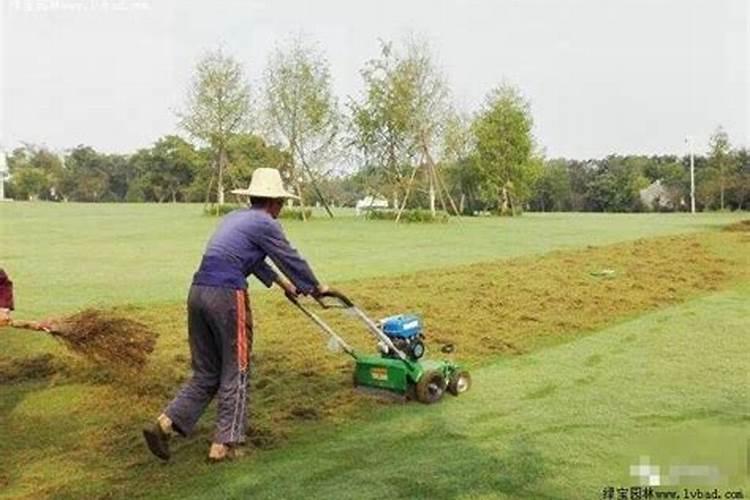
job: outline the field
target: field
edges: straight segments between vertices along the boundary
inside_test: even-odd
[[[124,497],[383,498],[599,498],[603,488],[638,485],[628,469],[645,455],[655,464],[717,464],[725,477],[721,487],[748,493],[746,463],[750,401],[746,366],[750,343],[750,232],[721,230],[748,214],[651,215],[528,214],[516,219],[480,218],[447,224],[402,226],[347,217],[284,223],[289,235],[325,281],[348,292],[375,316],[413,310],[425,315],[429,349],[437,353],[441,344],[456,344],[455,357],[470,366],[476,385],[469,394],[432,406],[396,404],[351,391],[349,360],[327,352],[321,336],[277,295],[253,288],[256,334],[251,393],[250,455],[238,462],[213,466],[204,463],[213,410],[205,417],[195,437],[176,443],[173,461],[163,466],[149,456],[140,441],[139,428],[158,413],[189,372],[184,320],[184,294],[215,219],[202,216],[199,206],[13,204],[0,205],[0,263],[16,281],[17,317],[29,319],[72,312],[85,306],[111,307],[154,325],[159,334],[157,349],[143,372],[131,373],[86,362],[42,334],[0,329],[0,497]],[[344,318],[330,317],[359,348],[370,349],[365,336]],[[594,276],[601,269],[614,269],[613,277]]]

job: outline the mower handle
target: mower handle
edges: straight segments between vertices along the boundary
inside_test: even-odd
[[[327,303],[323,300],[328,297],[336,299],[341,303],[343,307],[349,308],[354,306],[353,302],[341,292],[334,290],[330,290],[320,293],[315,293],[311,294],[321,307],[325,309],[329,309],[336,306]],[[292,302],[299,305],[298,297],[295,295],[285,291],[286,297]]]
[[[321,293],[313,294],[313,298],[324,308],[328,308],[333,307],[329,304],[326,304],[323,299],[330,297],[336,299],[347,308],[354,307],[353,302],[346,296],[342,293],[336,290],[330,289],[326,291]]]

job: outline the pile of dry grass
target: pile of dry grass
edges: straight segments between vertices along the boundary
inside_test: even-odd
[[[724,231],[739,232],[750,232],[750,219],[745,219],[732,224],[730,224],[724,227]]]
[[[121,368],[141,368],[146,362],[149,354],[154,350],[156,335],[146,324],[116,314],[112,312],[93,309],[86,309],[72,316],[49,322],[47,326],[51,334],[62,341],[72,350],[97,363],[112,363]]]

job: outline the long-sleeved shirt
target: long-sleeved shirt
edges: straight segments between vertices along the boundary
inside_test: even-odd
[[[246,278],[251,274],[255,275],[265,286],[270,287],[278,276],[265,260],[267,255],[280,271],[303,293],[309,293],[320,284],[310,267],[286,238],[279,223],[263,210],[250,208],[233,211],[224,217],[219,226],[209,241],[199,268],[193,278],[193,284],[238,289],[247,289]]]

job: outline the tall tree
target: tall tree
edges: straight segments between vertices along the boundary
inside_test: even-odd
[[[538,163],[533,161],[532,119],[529,104],[514,87],[503,85],[490,92],[473,125],[473,130],[476,138],[478,165],[482,175],[484,184],[497,201],[498,212],[516,214],[524,193],[528,192],[538,168]]]
[[[439,175],[437,162],[434,157],[434,152],[440,142],[443,124],[450,115],[449,90],[427,43],[409,39],[401,52],[397,52],[389,42],[381,44],[381,57],[369,61],[362,72],[366,87],[363,102],[352,104],[353,122],[356,141],[361,151],[379,163],[379,167],[401,187],[405,184],[401,209],[405,206],[417,169],[422,167],[428,186],[430,208],[434,215],[436,196],[440,198],[443,208],[447,210],[443,193],[448,197],[454,211],[457,210]]]
[[[711,168],[715,169],[718,174],[720,197],[720,209],[723,210],[725,206],[725,195],[727,171],[731,162],[731,149],[728,136],[723,127],[719,126],[712,135],[709,142],[709,164]]]
[[[244,72],[241,64],[231,56],[225,54],[221,48],[206,54],[197,65],[195,75],[188,93],[185,109],[178,114],[180,126],[192,136],[208,145],[213,153],[217,194],[216,198],[219,205],[224,204],[224,174],[227,164],[227,148],[232,136],[248,129],[251,110],[250,88],[245,79]]]
[[[334,217],[318,185],[318,179],[328,173],[324,169],[337,153],[337,140],[341,120],[337,102],[331,87],[331,79],[328,61],[315,44],[300,37],[292,38],[286,45],[277,47],[271,55],[264,74],[264,87],[265,107],[272,132],[284,142],[292,158],[291,171],[298,193],[302,197],[301,179],[306,177],[320,201],[325,207],[330,217]]]
[[[376,190],[383,189],[389,191],[395,206],[400,204],[400,200],[405,194],[412,167],[414,152],[414,144],[411,139],[408,85],[401,85],[402,79],[398,78],[399,59],[393,49],[393,43],[381,42],[380,57],[369,60],[360,72],[364,82],[364,92],[360,100],[350,102],[352,143],[360,153],[366,174],[366,178],[379,180]]]

